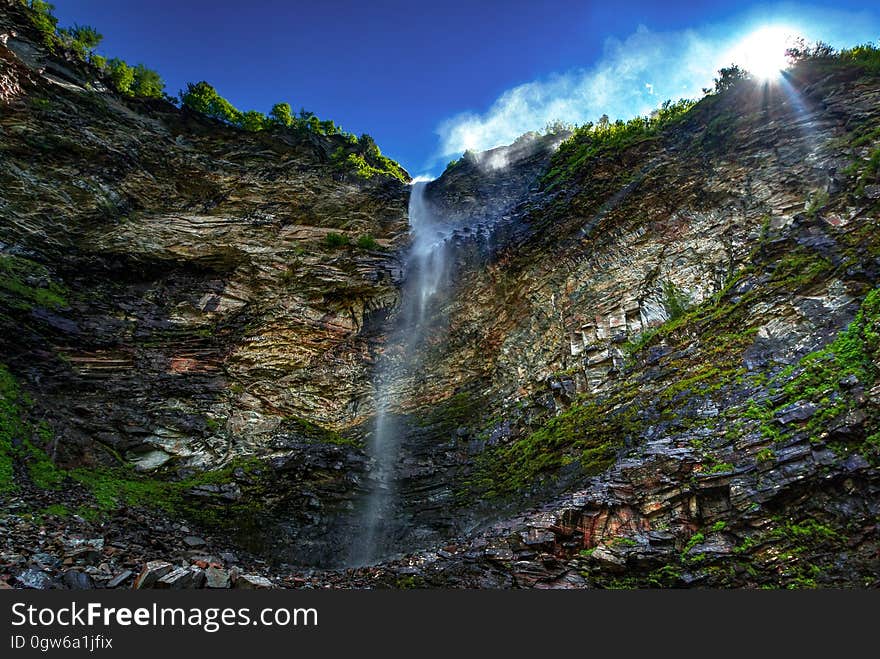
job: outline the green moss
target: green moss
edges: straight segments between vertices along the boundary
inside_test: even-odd
[[[876,181],[880,172],[880,147],[875,147],[868,154],[867,159],[860,158],[854,161],[843,170],[843,175],[855,177],[854,186],[856,195],[861,197],[864,193],[864,185]],[[866,146],[871,146],[880,141],[880,127],[874,122],[866,122],[851,132],[848,137],[849,145],[854,150]],[[844,141],[840,146],[848,146]]]
[[[683,316],[691,306],[690,298],[687,293],[680,289],[671,281],[665,281],[662,286],[663,294],[663,303],[669,319],[674,321]]]
[[[820,191],[812,194],[809,198],[805,207],[805,213],[809,218],[814,218],[818,215],[819,211],[827,205],[829,201],[829,196],[827,192],[823,191]]]
[[[638,433],[640,426],[633,408],[614,409],[608,402],[591,401],[576,403],[531,434],[509,444],[496,447],[481,456],[475,478],[470,485],[487,497],[511,494],[524,489],[544,478],[551,477],[566,465],[577,463],[585,474],[600,473],[612,465],[626,438]]]
[[[51,107],[51,103],[49,99],[45,98],[40,98],[34,97],[30,99],[30,104],[33,109],[39,111],[47,111]]]
[[[785,436],[782,427],[774,419],[779,410],[799,401],[811,401],[817,405],[817,410],[805,424],[805,431],[815,439],[824,433],[831,420],[844,414],[854,406],[852,398],[841,391],[841,382],[852,376],[866,387],[870,387],[877,381],[880,352],[880,289],[875,289],[866,296],[854,320],[828,345],[803,357],[797,363],[786,368],[772,381],[773,403],[752,401],[744,416],[761,421],[762,435],[777,442]],[[877,459],[878,455],[875,447],[869,441],[859,448],[869,459]],[[868,436],[877,431],[875,419],[871,419]]]
[[[51,516],[63,518],[71,516],[71,512],[64,504],[52,504],[40,510],[40,514],[44,516]]]
[[[843,547],[846,537],[830,526],[812,518],[796,521],[777,517],[772,520],[775,524],[772,528],[744,538],[733,550],[735,555],[752,554],[757,547],[765,544],[772,549],[768,555],[772,557],[773,564],[779,566],[776,576],[768,570],[761,571],[760,576],[764,578],[775,578],[775,584],[768,587],[805,588],[815,588],[823,572],[822,567],[804,560],[805,555],[817,555],[817,552],[833,555]],[[753,578],[758,578],[759,573],[754,567],[755,562],[760,560],[760,556],[756,555],[750,559],[746,572]]]
[[[701,532],[697,532],[692,535],[682,551],[682,557],[686,556],[691,549],[705,541],[705,535]]]
[[[612,539],[610,543],[611,547],[633,547],[638,546],[638,543],[630,538],[619,536]]]
[[[633,590],[638,589],[641,585],[637,577],[633,576],[626,576],[624,577],[613,577],[604,581],[601,585],[605,588],[611,590]]]
[[[259,501],[264,497],[257,492],[263,487],[258,476],[266,469],[261,460],[251,457],[236,460],[221,469],[203,473],[181,480],[172,481],[142,475],[127,467],[111,468],[77,468],[69,472],[70,477],[89,491],[95,499],[97,510],[101,513],[109,513],[123,506],[157,509],[169,514],[190,519],[205,526],[223,528],[240,526],[261,512]],[[230,503],[205,497],[194,497],[188,492],[197,486],[226,484],[236,481],[234,472],[243,472],[245,482],[254,483],[250,487],[252,496],[247,498],[248,504]]]
[[[363,444],[355,439],[344,436],[334,430],[328,429],[308,420],[298,417],[291,416],[284,419],[284,423],[292,428],[294,432],[302,436],[308,441],[316,443],[331,444],[345,446],[359,447]]]
[[[148,504],[170,512],[175,508],[176,499],[174,496],[175,484],[145,477],[141,477],[132,470],[121,468],[112,469],[106,468],[77,468],[70,471],[71,478],[86,487],[95,498],[98,508],[103,511],[114,510],[121,505],[136,506]]]
[[[413,422],[418,426],[424,428],[434,428],[443,433],[454,430],[463,425],[476,423],[482,410],[479,399],[467,391],[461,391],[445,399],[434,404],[428,413],[414,418]]]
[[[755,538],[748,536],[741,541],[733,550],[735,554],[741,554],[750,552],[753,549],[759,544]]]
[[[9,370],[0,365],[0,492],[9,492],[19,487],[15,482],[15,464],[21,465],[33,485],[43,490],[58,490],[63,485],[71,486],[71,481],[85,488],[95,500],[94,508],[81,508],[76,513],[87,519],[96,519],[100,514],[116,510],[121,506],[134,506],[157,509],[206,524],[222,527],[240,523],[242,519],[259,513],[260,490],[265,486],[259,477],[265,468],[261,460],[255,457],[237,459],[220,469],[179,480],[166,480],[140,474],[128,467],[96,468],[79,467],[68,471],[58,467],[43,449],[52,442],[52,430],[45,424],[31,424],[26,417],[28,404]],[[247,504],[232,504],[219,500],[188,495],[190,490],[201,485],[224,484],[236,481],[235,474],[241,474],[252,491]],[[47,514],[62,515],[62,507],[44,510]]]
[[[401,589],[412,589],[425,588],[427,584],[423,578],[416,575],[405,575],[397,578],[395,584],[396,588]]]
[[[92,506],[81,506],[76,509],[75,514],[89,522],[96,522],[100,520],[102,515],[101,511]]]
[[[28,398],[21,393],[17,381],[4,365],[0,365],[0,492],[8,492],[17,489],[15,481],[15,463],[24,465],[28,475],[33,484],[43,489],[59,489],[65,478],[64,472],[57,467],[39,444],[46,447],[51,439],[51,431],[45,424],[33,425],[26,420],[26,413],[30,403]]]
[[[14,461],[17,450],[16,444],[21,441],[24,431],[24,426],[20,409],[20,396],[17,383],[12,375],[4,366],[0,365],[0,493],[13,491],[17,488],[14,479]]]
[[[632,356],[661,341],[675,344],[704,335],[710,340],[703,346],[702,367],[718,369],[724,373],[714,373],[716,383],[726,383],[743,374],[739,355],[753,343],[758,321],[752,312],[753,304],[774,291],[800,291],[829,276],[834,270],[834,265],[820,253],[795,245],[774,261],[763,290],[752,289],[734,298],[733,291],[746,277],[760,274],[759,261],[770,237],[769,216],[765,221],[759,238],[748,259],[751,264],[732,275],[721,289],[698,305],[690,308],[674,305],[676,314],[661,325],[647,331],[625,346],[625,352]],[[703,378],[711,379],[707,372]]]
[[[25,258],[15,256],[4,255],[0,257],[0,301],[12,308],[24,310],[30,309],[36,306],[47,308],[63,308],[67,306],[66,289],[62,286],[50,280],[48,270],[40,264]]]
[[[699,368],[687,377],[674,382],[664,389],[661,395],[662,402],[666,405],[680,394],[686,392],[693,396],[701,396],[720,389],[730,379],[731,373],[710,364]]]
[[[859,129],[853,132],[850,141],[850,146],[853,148],[858,148],[864,146],[873,144],[875,142],[880,142],[880,126],[872,126],[864,123]]]
[[[51,490],[59,490],[66,479],[66,473],[54,464],[43,448],[35,446],[29,441],[25,440],[24,444],[28,454],[26,460],[29,476],[34,485],[42,489]],[[48,443],[44,434],[44,447]]]
[[[727,524],[724,520],[719,520],[713,524],[710,528],[710,532],[720,532],[726,529]]]
[[[800,545],[808,545],[812,546],[826,542],[835,542],[841,540],[841,536],[832,528],[813,519],[806,519],[799,522],[786,521],[772,530],[769,536],[777,538],[790,540]]]
[[[647,579],[648,585],[655,588],[668,588],[673,587],[681,582],[681,572],[676,566],[670,565],[666,565],[648,574]]]
[[[801,250],[784,255],[777,263],[773,271],[771,281],[776,287],[780,287],[790,291],[796,291],[811,284],[820,278],[831,273],[834,269],[833,265],[829,260],[814,253]]]
[[[770,462],[775,461],[776,455],[772,448],[766,447],[757,452],[755,457],[757,462],[762,463]]]

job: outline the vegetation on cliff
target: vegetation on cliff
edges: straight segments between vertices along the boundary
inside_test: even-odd
[[[423,369],[401,393],[408,446],[401,446],[401,515],[421,538],[456,537],[459,521],[490,511],[495,518],[534,503],[564,511],[542,526],[508,526],[489,546],[452,547],[439,565],[487,558],[485,574],[517,573],[517,586],[560,567],[542,582],[616,587],[759,583],[798,587],[855,580],[833,572],[842,561],[863,572],[867,560],[837,558],[871,550],[880,434],[876,412],[880,334],[877,280],[879,153],[875,81],[865,82],[856,67],[874,76],[877,50],[869,46],[831,55],[811,51],[804,80],[794,82],[813,115],[797,118],[779,94],[759,113],[745,102],[755,85],[736,67],[722,71],[708,99],[665,104],[654,116],[579,127],[554,157],[533,158],[527,176],[515,162],[497,176],[513,186],[489,188],[513,199],[487,257],[463,230],[457,237],[464,294],[443,302],[450,324],[429,339]],[[0,489],[56,515],[111,516],[131,506],[226,529],[268,520],[263,531],[285,546],[325,543],[332,532],[352,543],[344,523],[370,477],[363,451],[372,413],[368,377],[380,352],[394,356],[383,329],[398,300],[400,272],[392,251],[406,226],[405,175],[373,142],[280,102],[267,114],[240,111],[205,81],[186,87],[180,113],[161,102],[140,102],[63,88],[34,76],[36,88],[10,103],[3,129],[18,123],[27,130],[9,130],[0,167],[12,219],[1,238],[13,248],[0,257],[0,313],[9,368],[0,366]],[[156,79],[120,61],[100,62],[97,31],[82,25],[62,31],[42,12],[62,56],[78,51],[77,81],[100,65],[123,97],[162,95]],[[468,180],[480,155],[467,153],[433,186],[459,210],[484,204]],[[67,491],[88,502],[84,509],[64,510]],[[425,584],[420,574],[398,580],[399,587]],[[389,185],[350,185],[352,180],[384,178]],[[798,137],[808,121],[812,140]]]
[[[559,185],[577,173],[584,171],[585,165],[590,159],[606,151],[623,149],[643,140],[650,139],[665,127],[680,120],[697,102],[681,98],[678,102],[667,101],[649,116],[637,117],[627,121],[619,120],[613,122],[605,115],[596,123],[589,122],[574,129],[573,134],[561,144],[543,181],[549,189]]]
[[[236,459],[220,469],[174,480],[153,477],[137,473],[128,466],[81,466],[70,469],[59,468],[49,454],[54,443],[54,434],[47,424],[32,420],[33,400],[19,388],[18,382],[5,365],[0,364],[0,493],[13,493],[25,486],[49,492],[81,487],[91,495],[92,507],[79,509],[78,513],[90,519],[129,506],[155,509],[192,519],[200,523],[216,526],[232,523],[231,511],[238,517],[257,515],[260,511],[253,501],[237,505],[211,495],[210,486],[226,485],[237,480],[251,483],[247,489],[255,491],[265,486],[259,476],[268,468],[257,458]],[[193,496],[192,492],[200,487],[206,491],[200,496]]]
[[[28,10],[28,15],[33,25],[41,34],[43,43],[51,52],[65,51],[83,63],[87,63],[94,67],[98,74],[118,92],[127,96],[150,98],[163,98],[165,85],[158,73],[139,63],[133,66],[118,58],[108,59],[94,52],[104,38],[94,27],[83,25],[75,25],[69,28],[58,28],[58,19],[53,15],[54,5],[43,0],[19,0]]]
[[[342,136],[345,142],[333,152],[331,160],[338,171],[356,178],[391,177],[406,183],[410,177],[399,164],[383,154],[371,136],[364,134],[359,137],[345,131],[331,119],[323,120],[304,108],[294,115],[289,103],[281,102],[275,104],[268,115],[255,110],[241,111],[221,95],[206,81],[190,83],[174,98],[165,94],[165,83],[157,72],[140,63],[133,66],[118,58],[107,59],[95,52],[104,38],[95,28],[85,25],[75,25],[69,28],[59,28],[53,5],[43,0],[19,0],[27,9],[29,19],[42,36],[43,44],[52,52],[64,52],[86,65],[93,67],[98,76],[117,92],[125,96],[141,98],[163,98],[228,125],[252,132],[267,131],[287,131],[325,136]]]
[[[364,134],[359,137],[344,131],[331,120],[321,120],[313,113],[303,109],[295,117],[288,103],[276,103],[268,116],[253,110],[243,112],[222,96],[206,81],[188,84],[186,90],[180,92],[181,106],[227,124],[252,132],[277,130],[295,133],[308,133],[325,136],[341,136],[343,142],[331,155],[331,162],[338,171],[351,174],[357,178],[369,179],[375,176],[395,178],[402,182],[409,181],[409,176],[399,164],[382,154],[378,146],[370,135]]]
[[[676,102],[668,100],[648,116],[636,117],[627,121],[621,120],[611,121],[605,114],[595,123],[589,122],[573,129],[572,135],[561,144],[543,181],[547,189],[552,189],[562,184],[576,174],[586,171],[586,165],[593,158],[608,152],[619,152],[639,142],[650,139],[681,121],[700,102],[690,99],[681,99]],[[864,44],[851,48],[837,51],[821,42],[811,45],[801,42],[788,50],[789,59],[794,63],[809,61],[818,64],[857,67],[869,74],[880,73],[880,48],[872,44]],[[735,64],[719,69],[718,76],[714,80],[714,87],[702,90],[708,95],[716,95],[732,89],[739,83],[750,79],[750,73]],[[449,166],[456,165],[454,160]]]

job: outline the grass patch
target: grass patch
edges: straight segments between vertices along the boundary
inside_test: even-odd
[[[68,517],[72,514],[68,507],[62,504],[51,504],[40,511],[41,516],[50,516],[62,518]]]
[[[380,248],[379,244],[372,235],[368,234],[359,236],[356,242],[356,246],[361,249],[366,250],[374,251]]]
[[[323,241],[326,247],[333,249],[336,249],[348,246],[350,243],[350,238],[346,235],[334,232],[329,232],[324,237]]]

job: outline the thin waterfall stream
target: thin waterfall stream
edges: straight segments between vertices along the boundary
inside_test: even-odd
[[[376,411],[374,428],[368,442],[368,451],[373,463],[369,490],[360,520],[361,537],[355,542],[351,564],[361,565],[376,561],[394,552],[395,508],[399,459],[403,429],[394,409],[400,402],[401,388],[419,372],[421,350],[439,329],[436,306],[451,286],[452,237],[454,229],[437,216],[425,196],[427,181],[416,181],[412,186],[408,208],[411,242],[404,259],[404,279],[399,306],[392,322],[384,352],[380,358],[374,378]]]

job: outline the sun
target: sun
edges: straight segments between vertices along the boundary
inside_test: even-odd
[[[772,26],[768,25],[759,28],[748,34],[734,46],[731,54],[732,60],[747,71],[754,77],[760,80],[771,80],[779,77],[789,64],[786,55],[787,48],[791,46],[796,34],[792,29],[781,26]]]

